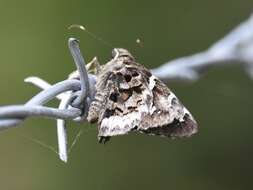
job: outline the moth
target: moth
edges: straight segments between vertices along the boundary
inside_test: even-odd
[[[134,57],[126,49],[116,48],[112,52],[112,59],[104,65],[96,64],[96,70],[97,82],[95,88],[96,92],[95,96],[90,105],[87,120],[91,123],[97,123],[98,127],[98,140],[100,143],[104,143],[109,140],[111,136],[124,135],[133,131],[151,135],[155,135],[172,138],[181,137],[188,137],[196,133],[198,128],[197,123],[191,114],[168,87],[160,80],[156,77],[147,69],[142,65],[136,62]]]

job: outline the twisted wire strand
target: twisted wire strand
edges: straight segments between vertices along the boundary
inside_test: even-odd
[[[32,98],[24,105],[23,104],[24,109],[28,109],[29,107],[43,105],[45,104],[56,97],[57,95],[67,91],[78,90],[80,89],[80,82],[77,80],[66,80],[55,84],[47,89],[44,90]],[[11,110],[9,107],[9,112],[13,114],[11,118],[4,118],[0,119],[0,130],[2,129],[6,129],[12,127],[14,127],[21,123],[28,115],[23,114],[23,117],[19,117],[17,118],[15,117],[15,113],[16,111],[14,106]],[[54,117],[54,110],[49,113],[47,113],[48,115],[52,114],[52,117]],[[2,106],[1,108],[0,106],[0,111],[6,109],[6,106]],[[38,110],[40,109],[39,107]],[[60,116],[63,117],[65,116]]]
[[[96,81],[95,77],[87,73],[84,60],[79,47],[79,41],[74,38],[70,38],[68,42],[69,48],[72,55],[80,77],[80,80],[66,80],[58,83],[54,85],[51,85],[47,82],[37,77],[29,77],[25,79],[25,82],[31,83],[44,90],[29,100],[26,104],[22,105],[4,106],[0,108],[0,129],[5,129],[16,126],[24,120],[29,117],[34,116],[43,116],[57,119],[57,126],[58,146],[59,156],[62,161],[67,162],[68,155],[67,154],[67,136],[65,120],[68,119],[77,119],[73,121],[80,121],[84,120],[87,114],[88,108],[87,98],[91,99],[90,95],[94,95],[94,85]],[[41,106],[55,98],[61,100],[58,109]],[[89,88],[90,82],[93,88]]]
[[[31,106],[17,105],[13,105],[11,106],[6,106],[0,109],[0,118],[22,118],[35,116],[39,116],[53,118],[68,119],[72,119],[81,115],[81,111],[80,110],[76,108],[64,109],[58,109],[42,106]]]
[[[248,75],[253,79],[253,13],[247,20],[241,23],[225,36],[221,39],[216,42],[212,45],[206,50],[195,54],[184,57],[177,58],[166,63],[158,67],[151,70],[153,74],[165,82],[172,81],[188,82],[192,82],[197,80],[212,67],[227,66],[237,64],[243,67]]]

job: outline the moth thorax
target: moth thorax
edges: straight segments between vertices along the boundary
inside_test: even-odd
[[[112,51],[112,58],[115,59],[123,59],[130,60],[134,60],[134,58],[128,50],[121,48],[114,48]]]

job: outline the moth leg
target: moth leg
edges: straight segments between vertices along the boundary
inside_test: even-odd
[[[98,142],[102,144],[106,144],[110,139],[110,137],[98,137]]]
[[[88,73],[91,73],[97,75],[101,70],[101,66],[99,62],[95,56],[87,65],[86,63],[86,69]],[[74,71],[71,73],[70,73],[68,78],[71,79],[77,79],[81,78],[79,77],[79,73],[76,69],[76,71]]]
[[[86,66],[86,68],[89,74],[90,73],[97,75],[101,70],[101,66],[97,58],[98,57],[94,57],[91,62],[89,62]]]

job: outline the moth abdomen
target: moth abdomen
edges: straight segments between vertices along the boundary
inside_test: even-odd
[[[98,92],[97,92],[94,99],[91,104],[89,110],[89,112],[87,118],[88,122],[89,122],[93,123],[98,121],[99,117],[99,114],[102,108],[103,103],[105,95],[104,93]]]

